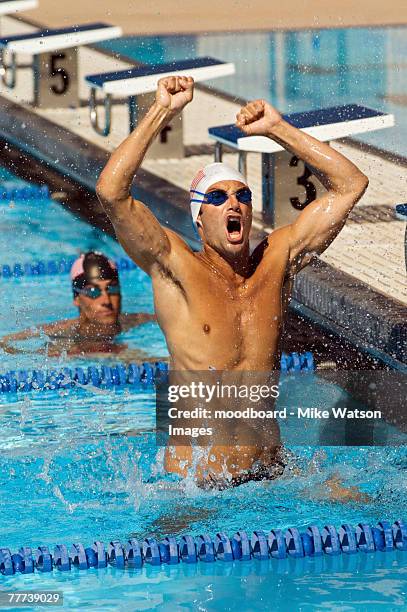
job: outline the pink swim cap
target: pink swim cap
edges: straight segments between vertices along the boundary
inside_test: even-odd
[[[82,255],[77,259],[76,259],[71,268],[70,273],[71,280],[73,280],[78,276],[84,273],[83,262],[84,258],[84,254],[80,254]]]
[[[102,267],[110,267],[111,271],[117,273],[117,268],[114,262],[99,252],[91,251],[84,254],[81,254],[79,258],[75,260],[71,268],[70,272],[70,276],[72,281],[79,276],[83,274],[85,275],[88,273],[85,269],[85,259],[91,256],[96,259],[102,260],[105,265]]]

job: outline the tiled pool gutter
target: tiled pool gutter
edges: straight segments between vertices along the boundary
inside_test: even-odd
[[[379,358],[389,357],[388,363],[395,367],[407,364],[407,332],[406,309],[402,303],[397,302],[374,290],[366,284],[346,273],[341,271],[317,259],[305,269],[296,278],[293,295],[298,310],[316,321],[349,340],[360,348],[376,353]]]
[[[297,276],[293,294],[293,308],[350,341],[360,349],[370,351],[393,367],[407,366],[407,322],[405,316],[405,306],[377,292],[361,281],[318,260],[311,264]],[[64,187],[64,181],[77,183],[88,192],[94,193],[97,179],[108,158],[108,152],[85,140],[68,130],[0,96],[0,137],[30,157],[40,162],[44,168],[44,182],[48,172],[61,176],[61,191]],[[181,234],[193,248],[198,248],[199,244],[194,234],[187,205],[187,195],[183,190],[140,168],[133,189],[134,196],[146,202],[163,224]],[[96,226],[111,230],[111,226],[96,198],[85,198],[76,211]],[[2,156],[7,158],[7,150],[3,149]]]

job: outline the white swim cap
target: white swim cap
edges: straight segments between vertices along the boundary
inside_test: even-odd
[[[198,171],[191,183],[190,192],[190,204],[193,221],[195,224],[198,217],[201,206],[204,200],[204,195],[209,187],[220,181],[229,180],[235,180],[247,185],[247,180],[239,171],[222,162],[216,162],[207,165]]]

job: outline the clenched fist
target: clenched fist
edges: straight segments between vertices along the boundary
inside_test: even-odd
[[[236,125],[238,127],[247,135],[262,135],[267,136],[275,125],[277,125],[282,119],[281,114],[272,106],[264,100],[261,99],[250,102],[240,110],[236,117],[237,118]]]
[[[193,77],[175,76],[171,76],[159,79],[156,94],[156,101],[160,106],[169,110],[175,114],[179,113],[193,98],[194,82]]]

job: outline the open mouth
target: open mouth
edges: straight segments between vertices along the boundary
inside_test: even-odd
[[[237,216],[231,215],[227,217],[226,224],[226,233],[228,241],[232,243],[236,243],[241,241],[243,233],[243,226],[241,217]]]

